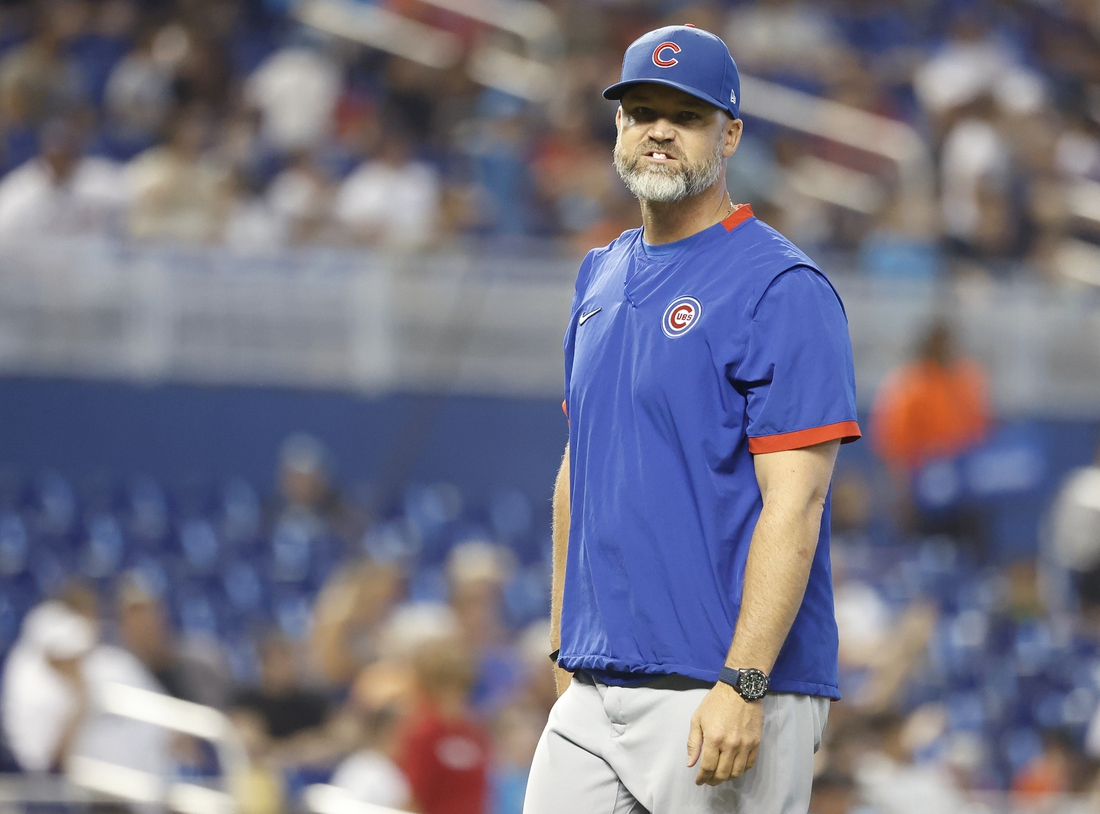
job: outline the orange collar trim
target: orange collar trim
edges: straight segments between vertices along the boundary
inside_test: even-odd
[[[750,204],[745,203],[736,205],[731,213],[721,222],[727,231],[731,231],[740,224],[753,217],[755,217]]]

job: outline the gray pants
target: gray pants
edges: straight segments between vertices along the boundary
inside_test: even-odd
[[[524,814],[804,814],[808,811],[813,776],[813,756],[821,742],[829,707],[828,699],[792,694],[772,694],[765,697],[763,737],[755,765],[742,776],[713,787],[694,785],[697,769],[686,766],[690,719],[708,690],[609,686],[575,677],[567,690],[556,702],[535,753],[526,792]]]

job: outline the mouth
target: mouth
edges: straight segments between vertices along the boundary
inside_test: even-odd
[[[656,150],[644,151],[643,156],[655,162],[660,163],[672,162],[678,160],[668,152]]]

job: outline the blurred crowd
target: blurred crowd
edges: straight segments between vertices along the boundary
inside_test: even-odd
[[[438,70],[297,23],[291,5],[267,0],[8,0],[0,12],[0,237],[88,233],[259,250],[306,243],[428,250],[465,240],[551,238],[567,252],[601,245],[637,222],[636,206],[614,174],[610,159],[614,107],[599,92],[617,78],[622,51],[636,35],[661,24],[690,20],[725,37],[743,72],[911,126],[931,156],[915,175],[883,157],[754,118],[748,94],[746,139],[732,163],[731,192],[812,253],[839,252],[867,274],[927,278],[949,273],[1092,280],[1100,236],[1100,12],[1090,1],[926,0],[903,3],[860,0],[728,2],[548,0],[562,31],[552,62],[553,94],[537,103],[473,82],[464,66]],[[480,43],[503,41],[490,26],[416,0],[386,0],[381,6],[454,35],[470,55]]]
[[[102,711],[104,688],[121,684],[218,708],[231,718],[251,765],[229,779],[245,814],[299,811],[318,783],[360,801],[431,814],[521,814],[528,767],[556,694],[548,650],[549,557],[547,533],[519,495],[506,493],[483,512],[464,506],[454,486],[411,487],[395,502],[344,487],[335,479],[332,457],[314,437],[295,434],[281,448],[277,493],[266,504],[235,481],[212,503],[185,491],[157,498],[153,484],[136,481],[123,496],[92,485],[75,498],[55,479],[19,486],[0,478],[0,629],[20,596],[27,601],[3,665],[0,768],[34,774],[71,771],[76,759],[91,757],[170,777],[210,778],[230,769],[205,742]],[[884,384],[867,433],[882,462],[867,468],[843,462],[833,485],[833,565],[843,701],[834,705],[816,768],[813,814],[962,814],[989,805],[1067,814],[1096,810],[1100,792],[1100,460],[1070,472],[1046,512],[1037,557],[1007,558],[990,549],[988,519],[975,495],[932,505],[911,486],[925,464],[978,453],[996,423],[982,396],[982,372],[954,348],[950,324],[933,323],[915,355]],[[911,410],[918,395],[932,403],[956,390],[971,403],[955,417]],[[900,507],[887,529],[880,524],[892,489]]]
[[[35,774],[72,772],[77,760],[91,758],[166,777],[210,777],[229,772],[231,786],[245,814],[275,814],[300,809],[303,790],[315,783],[330,783],[355,800],[406,810],[459,814],[520,813],[528,765],[555,695],[549,652],[548,573],[540,562],[524,568],[520,546],[504,544],[531,523],[515,500],[498,501],[481,527],[455,516],[455,489],[412,490],[398,516],[380,522],[336,487],[323,446],[301,434],[283,444],[277,497],[256,517],[242,519],[241,507],[209,511],[209,522],[178,504],[167,515],[190,514],[177,541],[168,522],[149,522],[150,510],[133,512],[121,533],[132,549],[100,569],[81,551],[73,568],[53,572],[54,589],[46,588],[40,551],[25,551],[21,563],[0,565],[0,603],[9,604],[26,583],[42,583],[4,660],[0,707],[2,768]],[[249,757],[250,768],[242,775],[206,742],[104,712],[103,697],[115,683],[212,707],[227,713]],[[52,541],[42,512],[25,511],[32,549],[72,547],[71,534],[55,527]],[[7,491],[0,526],[22,521]],[[0,528],[0,548],[11,556],[12,530]],[[272,598],[273,604],[243,596],[251,591]]]

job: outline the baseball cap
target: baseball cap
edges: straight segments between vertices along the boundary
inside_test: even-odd
[[[738,117],[740,98],[740,83],[737,67],[724,42],[716,35],[689,25],[664,27],[645,34],[633,42],[625,52],[620,81],[604,90],[603,97],[618,101],[631,86],[641,83],[656,83],[673,87],[727,111],[734,118]]]

